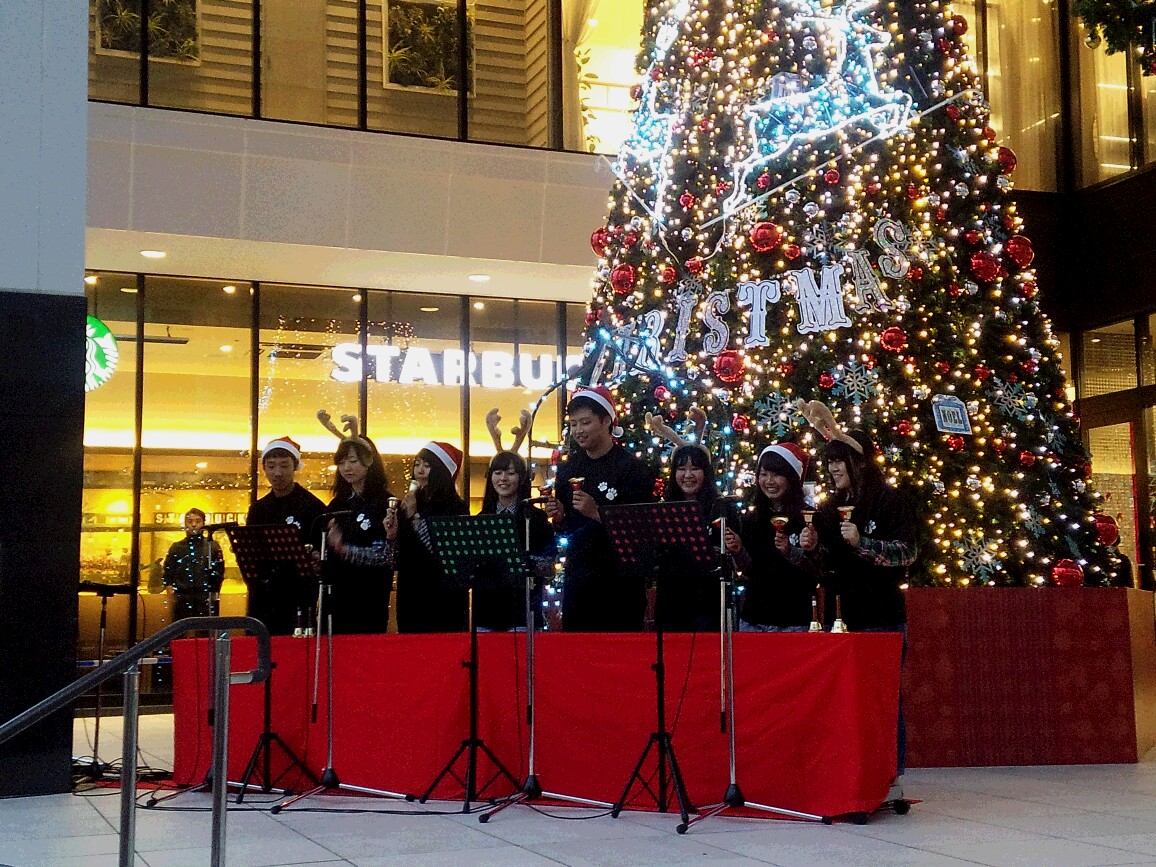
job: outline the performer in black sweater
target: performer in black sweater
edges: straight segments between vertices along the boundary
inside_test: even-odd
[[[357,419],[345,415],[346,429],[351,435],[343,438],[332,459],[338,470],[327,511],[349,511],[348,515],[332,518],[327,529],[327,558],[324,566],[331,586],[331,609],[334,632],[342,634],[385,633],[388,627],[394,553],[393,547],[387,543],[383,523],[390,495],[381,458],[373,442],[358,434]],[[328,414],[318,413],[326,427],[341,436],[328,421]]]
[[[183,518],[186,538],[172,544],[164,560],[162,583],[175,591],[174,620],[196,616],[209,616],[213,614],[212,596],[220,592],[224,571],[222,549],[216,541],[211,541],[204,535],[205,513],[198,508],[190,508]]]
[[[740,614],[740,631],[807,631],[811,618],[811,603],[817,579],[817,570],[808,560],[801,537],[805,527],[803,512],[806,507],[802,485],[808,462],[808,455],[793,442],[770,445],[761,452],[757,465],[756,485],[742,523],[741,538],[728,534],[727,545],[743,575],[745,591]],[[810,548],[816,547],[812,538]]]
[[[252,504],[248,512],[247,525],[291,526],[296,529],[302,544],[318,545],[321,528],[314,528],[315,521],[325,510],[325,503],[295,481],[295,473],[301,466],[301,448],[288,435],[269,442],[262,451],[261,460],[264,473],[271,486],[270,492]],[[248,584],[248,615],[264,622],[273,635],[291,634],[297,624],[298,612],[306,613],[316,600],[316,580],[300,584],[294,571],[284,569],[282,564],[261,564],[257,580]],[[308,537],[312,529],[315,534],[314,539]]]
[[[411,488],[401,501],[399,510],[390,512],[385,527],[388,539],[397,541],[397,620],[399,633],[418,633],[463,631],[468,628],[468,597],[465,588],[448,586],[432,542],[427,521],[432,517],[468,514],[468,506],[456,491],[454,484],[463,461],[462,452],[447,442],[430,442],[414,457]]]
[[[622,433],[615,425],[616,413],[609,390],[601,386],[594,388],[579,388],[567,408],[571,435],[577,447],[558,471],[554,498],[547,503],[547,512],[568,538],[562,607],[564,631],[638,631],[643,628],[645,592],[642,580],[621,576],[609,538],[601,523],[600,506],[653,502],[654,476],[646,464],[629,453],[614,439]]]

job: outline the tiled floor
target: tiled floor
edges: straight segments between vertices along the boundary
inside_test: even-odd
[[[1142,765],[910,771],[905,782],[909,796],[923,799],[906,817],[881,814],[865,826],[825,826],[777,821],[714,819],[679,837],[669,816],[636,813],[577,822],[548,817],[524,808],[511,809],[484,826],[473,816],[435,813],[452,805],[415,806],[350,798],[313,799],[310,810],[295,808],[273,816],[256,804],[231,809],[228,819],[228,864],[237,867],[308,864],[401,865],[640,865],[708,863],[712,865],[1036,865],[1047,866],[1156,864],[1156,763]],[[0,864],[102,867],[117,864],[119,793],[112,789],[72,795],[0,801]],[[183,794],[168,810],[138,810],[138,864],[159,867],[209,864],[208,796]],[[142,747],[148,762],[171,767],[171,717],[142,717]],[[119,755],[119,720],[101,731],[101,758]],[[313,811],[318,808],[397,810],[402,815]],[[81,756],[90,750],[83,721],[78,721],[76,751]],[[587,811],[558,809],[551,811],[577,818]]]

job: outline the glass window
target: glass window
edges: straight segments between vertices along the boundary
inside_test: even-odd
[[[476,31],[472,47],[474,53],[473,86],[469,101],[469,136],[471,140],[543,147],[547,146],[550,117],[550,76],[547,64],[548,4],[545,0],[523,0],[516,14],[506,5],[480,4],[474,7]]]
[[[1128,321],[1082,333],[1081,399],[1137,387],[1135,340],[1133,321]]]
[[[1150,76],[1141,76],[1141,82],[1142,120],[1145,133],[1144,146],[1144,163],[1148,164],[1156,161],[1156,77]]]
[[[1058,352],[1059,352],[1058,364],[1065,380],[1065,393],[1069,402],[1076,400],[1076,393],[1072,374],[1071,335],[1064,332],[1059,332],[1054,335],[1059,344]]]
[[[1083,45],[1083,28],[1077,28],[1073,37],[1077,44],[1073,47],[1077,78],[1076,88],[1079,108],[1076,119],[1078,135],[1076,139],[1078,180],[1081,186],[1086,186],[1131,170],[1131,150],[1128,111],[1128,88],[1127,65],[1130,61],[1125,53],[1108,55],[1103,47],[1091,49]]]
[[[1116,518],[1120,533],[1119,551],[1130,559],[1134,567],[1139,562],[1137,543],[1137,516],[1135,496],[1135,469],[1133,445],[1134,427],[1130,422],[1090,429],[1089,442],[1093,471],[1091,478],[1101,497],[1101,511]]]
[[[266,118],[341,126],[356,125],[357,62],[355,5],[327,0],[261,0],[261,114]]]
[[[142,409],[142,448],[140,570],[145,571],[164,558],[170,545],[183,537],[182,519],[187,510],[196,506],[206,513],[208,524],[244,519],[250,500],[250,356],[251,288],[248,283],[149,276],[145,284],[144,399]],[[246,610],[245,588],[224,532],[215,534],[225,553],[225,574],[220,611],[226,615],[243,615]],[[141,638],[163,625],[164,615],[150,608],[139,631]]]
[[[317,420],[317,409],[326,409],[340,428],[341,415],[359,413],[360,297],[355,290],[261,283],[260,290],[260,320],[257,394],[258,400],[258,448],[273,438],[288,435],[302,447],[303,463],[297,481],[327,503],[335,477],[330,463],[338,442]],[[257,481],[259,496],[267,489],[262,474]]]
[[[633,106],[629,91],[637,81],[636,61],[641,41],[643,6],[642,0],[562,0],[562,71],[564,146],[566,150],[615,153],[630,131]]]
[[[1015,175],[1016,186],[1023,189],[1052,191],[1056,189],[1060,133],[1060,89],[1054,85],[1059,76],[1058,53],[1061,13],[1057,5],[1047,0],[990,0],[987,4],[987,95],[992,108],[990,123],[999,135],[999,142],[1015,151],[1020,160]]]
[[[154,0],[150,4],[149,83],[149,105],[225,114],[248,115],[252,114],[252,3],[247,0]],[[105,0],[112,5],[140,7],[139,0]]]
[[[89,0],[89,59],[88,74],[90,99],[127,103],[138,103],[140,94],[139,37],[140,28],[139,2],[116,3],[112,0]]]

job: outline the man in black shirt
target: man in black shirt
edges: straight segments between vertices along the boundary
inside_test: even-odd
[[[252,504],[247,515],[247,525],[271,525],[296,527],[302,543],[318,542],[309,538],[311,529],[320,537],[320,528],[313,526],[316,518],[325,512],[325,504],[295,481],[295,472],[300,468],[301,454],[298,444],[285,435],[268,443],[262,453],[262,467],[271,487],[270,492]],[[297,611],[307,609],[315,602],[316,585],[302,586],[293,574],[283,573],[281,564],[269,564],[260,568],[260,580],[248,586],[248,613],[266,624],[272,634],[291,634],[297,622]]]
[[[212,596],[220,592],[224,571],[222,549],[216,541],[210,542],[203,532],[205,524],[205,512],[193,507],[184,516],[185,539],[173,543],[166,555],[163,567],[163,584],[175,590],[174,621],[186,617],[213,615]]]
[[[621,576],[608,535],[601,522],[600,506],[653,502],[654,475],[645,463],[627,452],[615,439],[622,431],[615,425],[616,411],[608,388],[580,388],[567,407],[571,435],[577,447],[557,472],[555,497],[548,502],[545,510],[568,538],[562,606],[563,629],[567,631],[641,631],[645,612],[645,591],[641,580]]]

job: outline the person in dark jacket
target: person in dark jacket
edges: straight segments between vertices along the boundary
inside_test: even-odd
[[[386,523],[387,538],[396,540],[397,562],[397,620],[399,633],[456,632],[468,629],[468,592],[464,586],[452,586],[444,574],[433,544],[428,521],[436,517],[468,514],[468,506],[455,489],[455,481],[462,465],[463,455],[459,449],[446,442],[429,442],[414,458],[410,489]]]
[[[571,435],[576,447],[558,470],[553,498],[546,504],[547,513],[568,539],[562,603],[562,628],[571,632],[614,632],[641,631],[644,625],[645,593],[643,578],[621,575],[609,537],[601,522],[600,507],[654,501],[654,475],[645,463],[629,453],[614,439],[623,432],[615,425],[617,413],[607,387],[579,388],[567,407]]]
[[[172,544],[165,557],[162,580],[164,585],[173,589],[176,596],[172,620],[198,616],[214,615],[212,599],[220,590],[224,574],[224,562],[221,546],[204,535],[205,513],[197,508],[191,508],[184,516],[183,521],[186,538]]]
[[[250,506],[246,522],[248,526],[287,526],[295,528],[302,543],[317,545],[322,528],[315,526],[315,522],[325,511],[325,503],[295,481],[295,474],[301,465],[300,446],[286,435],[271,441],[265,447],[261,455],[262,469],[272,489]],[[301,582],[296,572],[283,563],[259,564],[257,580],[248,583],[248,615],[264,622],[273,635],[291,634],[299,619],[316,601],[316,580]],[[316,538],[308,537],[312,530]]]
[[[744,595],[740,615],[740,631],[806,631],[811,621],[811,605],[818,574],[807,556],[801,537],[805,527],[804,514],[806,507],[803,484],[809,456],[793,442],[770,445],[761,452],[757,465],[756,486],[743,519],[740,538],[728,537],[727,544],[743,576]]]
[[[541,599],[543,581],[548,580],[553,573],[556,550],[553,531],[544,512],[523,501],[531,497],[531,476],[524,459],[514,451],[499,451],[490,462],[480,515],[508,515],[512,517],[520,546],[526,553],[526,564],[534,580],[531,602],[537,628],[542,625]],[[524,584],[497,587],[480,582],[474,598],[475,619],[479,629],[498,631],[523,628],[527,625]],[[527,547],[527,524],[529,543]]]

